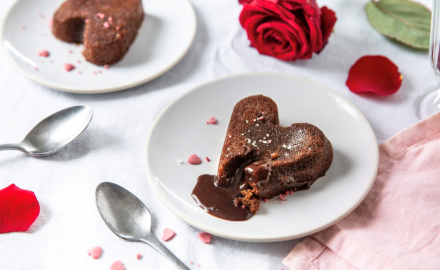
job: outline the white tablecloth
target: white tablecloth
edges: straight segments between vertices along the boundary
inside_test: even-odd
[[[0,189],[14,183],[21,188],[34,191],[41,205],[41,214],[28,233],[0,234],[0,269],[108,269],[113,261],[121,260],[127,269],[175,269],[160,254],[144,244],[127,242],[117,237],[105,226],[96,209],[94,193],[97,185],[104,181],[115,182],[135,193],[149,208],[153,216],[155,235],[160,238],[165,227],[173,229],[177,235],[165,245],[188,265],[191,260],[195,263],[190,269],[285,269],[281,261],[299,240],[276,243],[247,243],[214,237],[210,245],[203,244],[197,237],[198,230],[186,224],[161,204],[149,185],[145,171],[144,151],[147,134],[154,120],[165,106],[182,93],[199,84],[225,75],[257,71],[281,72],[304,77],[329,86],[345,96],[362,111],[371,124],[379,144],[417,121],[412,112],[413,101],[420,92],[436,83],[426,51],[413,50],[391,41],[377,32],[369,24],[363,8],[368,0],[319,0],[319,6],[326,5],[336,11],[338,20],[328,45],[320,55],[314,55],[313,59],[288,63],[258,54],[256,50],[250,47],[245,33],[237,21],[241,6],[234,0],[191,0],[197,14],[198,28],[194,44],[182,61],[160,78],[130,90],[100,95],[80,95],[63,93],[43,87],[23,77],[1,55],[0,62],[0,144],[19,141],[32,126],[48,115],[69,106],[83,104],[91,106],[94,111],[94,119],[86,132],[64,150],[48,158],[34,158],[12,151],[0,153]],[[349,68],[360,57],[367,54],[383,54],[396,63],[404,77],[401,89],[394,95],[387,97],[361,97],[350,92],[345,84]],[[94,260],[85,253],[88,247],[101,245],[104,250],[100,259]],[[0,21],[14,0],[1,0]],[[140,252],[144,257],[138,262],[134,256]],[[426,6],[431,7],[430,0],[423,0]]]

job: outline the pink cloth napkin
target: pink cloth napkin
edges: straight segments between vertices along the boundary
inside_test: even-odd
[[[401,132],[378,147],[380,153],[378,174],[371,190],[365,199],[353,212],[340,222],[322,231],[307,237],[293,249],[282,262],[292,270],[320,270],[335,269],[340,270],[395,269],[402,270],[407,269],[440,270],[440,264],[440,112],[425,120],[414,125]]]

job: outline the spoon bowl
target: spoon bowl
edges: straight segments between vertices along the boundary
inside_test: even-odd
[[[157,240],[151,232],[151,214],[145,205],[134,195],[127,190],[116,184],[107,182],[100,183],[96,190],[96,204],[99,212],[106,225],[118,236],[126,240],[142,242],[148,244],[157,250],[171,262],[180,270],[190,270],[161,243]]]
[[[93,112],[91,108],[87,106],[74,106],[60,111],[46,118],[37,124],[26,136],[22,142],[11,144],[0,145],[0,150],[19,150],[31,156],[39,157],[49,155],[59,151],[79,136],[88,126],[93,116]]]
[[[143,237],[151,233],[151,216],[146,206],[136,197],[131,193],[125,189],[112,183],[105,182],[98,185],[96,192],[96,201],[98,210],[107,226],[117,235],[125,240],[134,241],[138,241]],[[130,208],[130,212],[126,210]]]

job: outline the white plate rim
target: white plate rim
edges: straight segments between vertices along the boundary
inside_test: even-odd
[[[10,13],[13,9],[21,0],[16,0],[9,8],[6,12],[2,21],[0,25],[0,46],[2,53],[5,58],[14,68],[16,70],[27,78],[42,85],[52,89],[57,90],[64,92],[79,94],[94,94],[109,93],[124,90],[138,86],[159,77],[167,72],[180,62],[187,53],[191,47],[194,41],[197,30],[197,19],[194,8],[189,0],[183,0],[189,5],[192,15],[192,16],[195,21],[195,27],[192,35],[191,40],[188,45],[180,56],[172,63],[167,67],[161,71],[153,75],[142,80],[121,86],[117,87],[109,87],[101,89],[93,90],[77,90],[69,88],[63,87],[62,85],[55,83],[51,83],[45,80],[30,76],[29,74],[22,70],[14,60],[10,58],[9,54],[5,50],[3,42],[4,39],[3,34],[5,25]]]
[[[376,137],[372,128],[368,121],[362,113],[353,103],[336,91],[324,85],[305,78],[285,73],[267,72],[250,72],[248,73],[240,73],[222,77],[211,80],[196,86],[178,96],[164,108],[155,120],[149,131],[145,149],[145,165],[149,183],[161,202],[176,215],[183,220],[194,227],[217,236],[234,240],[250,242],[277,242],[295,239],[310,235],[323,230],[335,224],[344,218],[357,208],[371,190],[376,178],[379,164],[379,147],[374,148],[374,154],[376,162],[374,173],[371,177],[369,187],[356,203],[345,214],[338,217],[332,221],[314,230],[299,234],[294,234],[276,238],[267,237],[249,238],[244,238],[237,235],[225,233],[216,229],[213,229],[186,216],[170,204],[167,199],[162,196],[159,190],[155,187],[149,165],[148,153],[150,141],[157,124],[167,110],[183,97],[202,87],[221,80],[227,80],[230,78],[251,75],[281,75],[295,78],[319,85],[346,102],[361,116],[360,119],[368,128],[370,134],[376,141]]]

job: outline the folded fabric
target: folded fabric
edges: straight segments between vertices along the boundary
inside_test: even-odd
[[[406,129],[379,146],[379,169],[374,185],[364,201],[348,216],[336,224],[322,231],[307,237],[293,249],[283,261],[286,266],[292,270],[310,269],[317,270],[335,269],[339,270],[396,269],[400,270],[411,269],[440,270],[440,112]]]

